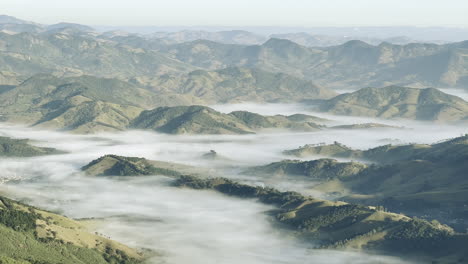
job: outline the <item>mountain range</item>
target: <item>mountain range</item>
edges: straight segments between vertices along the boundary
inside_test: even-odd
[[[101,77],[117,77],[123,80],[132,78],[151,79],[164,74],[180,74],[200,69],[212,71],[232,67],[244,67],[271,72],[278,72],[313,81],[317,85],[329,88],[345,88],[378,87],[392,85],[416,87],[455,87],[468,88],[467,55],[468,45],[465,41],[445,44],[413,43],[400,45],[383,42],[375,46],[359,40],[352,40],[332,46],[320,47],[303,46],[287,39],[271,38],[261,43],[245,45],[237,44],[225,44],[238,42],[222,41],[223,37],[208,37],[187,42],[175,43],[157,38],[115,32],[103,34],[93,31],[91,27],[68,23],[60,23],[55,25],[45,27],[46,31],[26,31],[16,34],[4,31],[0,33],[0,71],[19,74],[29,77],[37,73],[52,73],[63,76],[94,75]],[[14,25],[23,27],[30,24],[21,21],[13,23],[0,23],[2,26]],[[251,36],[244,32],[230,32],[236,39],[246,35]],[[7,22],[13,19],[9,17],[2,19]]]
[[[37,74],[17,85],[8,85],[0,86],[0,120],[56,129],[72,130],[76,132],[87,133],[102,131],[118,131],[130,128],[143,129],[150,129],[166,133],[251,133],[263,129],[290,129],[298,131],[311,131],[324,128],[323,119],[304,115],[282,116],[265,116],[241,111],[225,114],[195,104],[226,102],[241,102],[245,100],[276,102],[310,100],[314,101],[313,108],[318,102],[320,111],[335,114],[445,122],[467,122],[468,103],[462,99],[444,93],[435,89],[417,89],[401,87],[369,88],[362,89],[353,93],[334,96],[334,92],[317,86],[310,82],[283,74],[276,74],[244,68],[229,68],[215,72],[197,71],[184,76],[168,78],[160,85],[156,85],[159,89],[144,87],[137,83],[124,81],[114,78],[101,78],[85,75],[78,77],[58,77],[48,74]],[[356,128],[364,128],[366,124],[362,124]],[[368,127],[382,126],[374,124]]]
[[[257,68],[273,72],[281,72],[311,80],[320,85],[331,88],[354,88],[366,86],[375,86],[401,85],[417,87],[459,87],[466,88],[467,42],[462,42],[442,45],[417,43],[400,46],[387,43],[383,43],[377,46],[373,46],[361,41],[353,40],[337,46],[321,48],[309,48],[285,39],[271,39],[261,45],[245,46],[229,44],[224,44],[203,40],[161,47],[159,51],[168,55],[175,59],[206,69],[218,69],[230,66],[239,66]]]

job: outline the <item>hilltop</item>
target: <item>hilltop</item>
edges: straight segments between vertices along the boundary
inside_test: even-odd
[[[144,158],[132,157],[127,157],[115,155],[105,155],[89,163],[80,169],[87,175],[92,176],[142,176],[159,175],[171,177],[177,177],[186,174],[192,174],[196,175],[201,169],[180,164],[158,161],[148,160]]]
[[[307,120],[307,116],[298,119],[294,117],[282,116],[263,116],[258,114],[242,111],[238,111],[227,114],[220,113],[208,107],[202,106],[180,106],[176,107],[161,107],[151,110],[142,112],[130,125],[132,128],[145,129],[151,129],[162,133],[179,134],[248,134],[261,129],[271,129],[276,128],[309,131],[319,130],[321,126]]]

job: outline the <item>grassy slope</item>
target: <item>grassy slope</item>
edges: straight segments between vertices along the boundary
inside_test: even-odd
[[[61,153],[55,149],[51,148],[46,148],[38,147],[30,145],[26,139],[14,139],[7,137],[0,137],[0,156],[13,157],[27,157],[43,155]]]
[[[289,75],[282,73],[272,73],[257,69],[242,68],[236,67],[230,67],[225,69],[214,71],[197,70],[185,75],[165,76],[152,80],[151,87],[158,91],[174,92],[183,94],[187,94],[201,98],[206,102],[215,103],[240,102],[244,101],[273,102],[281,101],[284,102],[295,102],[307,99],[329,99],[337,94],[333,91],[316,85],[310,81],[305,80]]]
[[[380,165],[365,166],[364,170],[356,170],[348,169],[346,178],[336,174],[334,178],[330,178],[314,188],[322,191],[336,194],[340,193],[343,199],[356,202],[370,204],[379,204],[391,209],[413,215],[427,215],[448,222],[459,229],[468,226],[468,212],[465,205],[468,192],[468,182],[465,176],[468,169],[468,136],[463,136],[433,145],[407,145],[397,146],[387,145],[364,151],[354,150],[338,144],[326,146],[308,146],[287,153],[301,156],[311,154],[315,154],[368,159],[380,163]],[[301,170],[305,165],[312,162],[292,162],[284,161],[279,163],[268,165],[258,169],[275,168],[291,168],[283,173],[309,175]],[[336,163],[326,170],[336,170],[349,163]],[[310,176],[320,175],[321,171],[313,172]]]
[[[13,201],[0,196],[0,258],[7,263],[16,263],[48,263],[138,263],[143,260],[143,256],[134,250],[114,241],[89,233],[84,225],[70,219]]]
[[[162,107],[147,111],[142,112],[141,115],[132,122],[131,127],[142,129],[152,129],[163,133],[180,134],[248,134],[260,129],[278,128],[299,130],[306,131],[313,131],[322,128],[309,120],[317,120],[310,116],[265,116],[243,111],[238,111],[227,114],[220,113],[208,107],[202,106],[180,106],[178,107]]]
[[[420,89],[392,86],[381,88],[365,88],[352,93],[343,94],[324,102],[321,106],[321,110],[334,114],[356,116],[365,116],[385,118],[400,118],[429,121],[448,122],[452,122],[464,120],[468,119],[468,102],[458,97],[446,94],[434,88]]]

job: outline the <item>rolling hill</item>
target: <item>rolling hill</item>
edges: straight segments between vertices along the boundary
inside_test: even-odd
[[[285,174],[306,176],[315,181],[318,180],[323,182],[314,188],[344,200],[372,205],[382,205],[393,211],[403,212],[409,215],[423,216],[437,219],[450,224],[459,229],[464,230],[468,225],[468,212],[465,205],[468,187],[468,180],[465,175],[468,168],[468,137],[467,135],[431,145],[423,145],[419,144],[394,146],[387,145],[367,150],[354,150],[340,144],[321,146],[307,146],[299,149],[286,152],[286,153],[304,157],[315,155],[366,159],[377,163],[369,165],[353,162],[343,163],[333,160],[301,161],[287,160],[259,167],[252,168],[247,172],[266,174]]]
[[[206,102],[211,103],[250,102],[297,102],[302,100],[323,99],[329,99],[337,94],[333,91],[316,85],[312,82],[286,74],[280,73],[272,73],[261,70],[255,69],[233,67],[214,71],[196,70],[188,74],[173,76],[168,75],[153,79],[150,83],[150,87],[154,90],[162,92],[170,92],[180,94],[187,94],[201,99]],[[146,84],[143,81],[141,85]]]
[[[320,106],[320,110],[326,112],[339,115],[362,116],[385,118],[399,118],[428,121],[447,122],[466,121],[468,117],[468,102],[458,97],[446,94],[439,90],[432,88],[420,89],[392,86],[381,88],[364,88],[352,93],[345,93],[323,102]]]
[[[29,140],[25,139],[13,139],[8,137],[4,137],[0,136],[0,157],[28,157],[44,155],[53,154],[58,154],[62,152],[52,148],[48,148],[38,147],[29,144]]]
[[[461,42],[441,45],[416,43],[404,45],[396,45],[388,43],[383,43],[377,46],[373,46],[361,41],[353,40],[337,46],[321,48],[309,48],[285,39],[277,39],[273,38],[261,45],[246,46],[230,44],[223,44],[205,40],[199,40],[191,42],[160,47],[159,51],[181,61],[207,69],[219,69],[234,66],[256,68],[273,72],[280,72],[307,79],[312,80],[319,85],[330,88],[359,88],[365,86],[377,87],[393,85],[419,87],[457,87],[466,88],[468,78],[467,65],[468,51],[466,42]]]
[[[67,263],[71,264],[82,263],[112,263],[131,264],[142,263],[145,258],[141,253],[126,246],[93,233],[89,232],[84,224],[62,216],[35,208],[0,196],[0,263],[19,263],[23,264],[46,263]]]
[[[151,110],[143,111],[130,125],[131,128],[142,129],[149,129],[164,133],[177,134],[250,134],[262,129],[290,129],[302,131],[313,131],[321,129],[321,126],[309,121],[309,118],[316,119],[309,116],[304,116],[298,119],[294,116],[263,116],[258,114],[242,111],[238,111],[227,114],[220,113],[208,107],[202,106],[180,106],[176,107],[161,107]]]

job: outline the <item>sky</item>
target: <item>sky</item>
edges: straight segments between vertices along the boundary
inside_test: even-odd
[[[462,0],[286,0],[146,0],[1,0],[0,7],[0,13],[17,17],[23,19],[46,24],[51,24],[64,21],[91,25],[126,26],[279,26],[301,26],[305,27],[336,26],[437,26],[468,27],[468,0]]]

